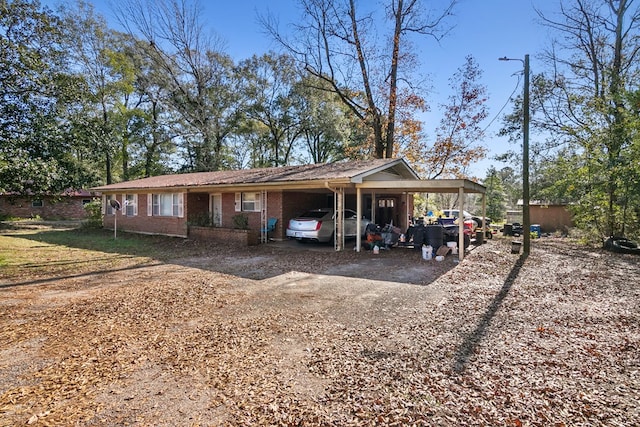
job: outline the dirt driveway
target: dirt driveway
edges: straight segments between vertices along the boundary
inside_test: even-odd
[[[419,253],[393,250],[381,254],[321,251],[315,254],[273,244],[241,250],[207,247],[186,256],[163,261],[115,253],[92,253],[93,261],[81,263],[75,249],[13,236],[0,236],[1,241],[41,258],[24,261],[20,268],[10,265],[0,275],[0,425],[230,425],[336,425],[536,425],[632,425],[640,416],[640,291],[638,258],[583,248],[563,239],[536,240],[528,260],[509,253],[509,241],[495,240],[472,251],[463,262],[422,263]],[[61,264],[60,274],[41,277],[39,268]],[[168,240],[166,245],[191,245]]]

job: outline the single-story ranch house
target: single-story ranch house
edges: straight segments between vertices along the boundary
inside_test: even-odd
[[[82,219],[86,218],[87,214],[84,208],[85,205],[100,197],[100,193],[91,192],[84,190],[68,190],[58,195],[48,195],[35,197],[25,196],[19,196],[10,193],[6,194],[0,194],[0,214],[13,217],[24,218],[63,219]]]
[[[151,177],[92,188],[103,193],[104,227],[132,232],[196,238],[216,239],[230,243],[242,239],[244,244],[255,244],[273,239],[284,239],[286,227],[290,219],[309,209],[325,207],[333,207],[337,213],[350,208],[358,213],[358,218],[365,217],[382,226],[391,222],[402,229],[407,229],[413,214],[413,193],[457,192],[463,197],[465,192],[485,193],[485,187],[468,180],[421,180],[404,159],[374,159],[366,160],[253,169],[179,174]],[[336,219],[336,250],[344,250],[341,216]],[[277,220],[275,229],[267,234],[266,228],[270,218]],[[246,219],[246,230],[237,230],[239,215]],[[203,218],[213,227],[200,227]],[[360,236],[355,247],[360,248]]]

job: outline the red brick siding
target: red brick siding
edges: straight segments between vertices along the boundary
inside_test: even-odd
[[[187,203],[188,196],[184,200],[184,218],[175,217],[147,216],[147,194],[138,194],[138,211],[136,216],[129,216],[123,215],[123,210],[117,212],[117,230],[150,234],[159,234],[184,237],[187,237],[188,232],[187,227],[187,218],[188,214]],[[114,215],[104,215],[103,220],[103,224],[106,229],[114,229]],[[117,194],[116,198],[122,205],[122,195]]]
[[[252,230],[237,230],[226,228],[198,227],[193,226],[189,226],[189,238],[198,239],[222,243],[226,245],[241,246],[257,245],[259,242],[259,232]]]
[[[92,197],[66,197],[55,202],[53,198],[47,197],[42,199],[42,206],[38,207],[32,207],[32,199],[22,198],[12,200],[8,197],[4,196],[0,196],[0,214],[23,218],[30,218],[38,216],[44,219],[82,219],[86,218],[86,213],[83,206],[83,200],[92,200]]]
[[[188,206],[190,214],[187,218],[190,223],[196,220],[196,218],[203,214],[210,216],[209,208],[210,202],[210,197],[208,193],[187,193],[184,201],[185,203],[185,207]]]
[[[210,194],[204,193],[186,193],[184,200],[184,218],[169,217],[147,216],[147,194],[138,194],[138,215],[130,217],[122,215],[122,210],[118,214],[118,230],[155,234],[163,234],[187,237],[190,233],[187,224],[189,216],[209,212]],[[328,192],[317,193],[271,191],[267,193],[266,217],[274,217],[278,220],[275,232],[271,233],[270,237],[277,239],[284,239],[288,221],[308,209],[326,207],[330,205],[332,193]],[[248,228],[259,234],[261,226],[261,212],[236,212],[235,207],[235,192],[222,193],[222,229],[234,229],[233,217],[237,215],[246,215],[248,219]],[[403,197],[398,197],[395,213],[405,221],[400,220],[401,227],[406,228],[406,221],[404,217],[405,207],[401,204]],[[356,210],[356,195],[345,195],[345,208]],[[105,228],[113,229],[113,215],[106,215],[103,220]],[[413,211],[413,200],[409,197],[409,212]],[[122,195],[117,193],[116,198],[122,203]],[[363,194],[363,200],[369,195]]]

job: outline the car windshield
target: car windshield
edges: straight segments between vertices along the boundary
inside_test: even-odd
[[[323,217],[328,213],[325,211],[320,211],[314,210],[316,211],[308,211],[301,215],[300,216],[300,217],[307,218],[316,218],[318,219]]]

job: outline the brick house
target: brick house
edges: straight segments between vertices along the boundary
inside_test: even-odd
[[[22,218],[63,219],[82,219],[86,218],[86,212],[83,206],[92,201],[101,197],[100,193],[92,192],[85,190],[69,190],[56,197],[52,196],[33,197],[19,196],[8,194],[0,194],[0,214],[13,217]]]
[[[484,193],[484,187],[467,180],[421,180],[404,159],[374,159],[369,160],[256,169],[164,175],[97,187],[92,190],[102,192],[104,214],[103,223],[106,228],[142,233],[187,237],[203,237],[202,230],[198,225],[203,219],[212,226],[206,236],[228,242],[232,237],[238,216],[244,217],[247,222],[247,244],[265,242],[267,236],[259,232],[267,223],[268,218],[277,218],[276,228],[268,237],[275,239],[284,239],[288,220],[308,209],[334,206],[335,210],[354,209],[360,218],[366,217],[381,225],[391,223],[403,229],[408,227],[413,211],[413,194],[417,192],[450,192],[467,191]],[[112,204],[122,209],[113,209]]]

